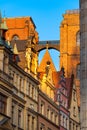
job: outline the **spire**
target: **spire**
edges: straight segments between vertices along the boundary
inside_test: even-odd
[[[46,48],[48,51],[48,40],[46,44]]]
[[[18,51],[16,43],[15,42],[13,50],[14,54],[17,54],[18,56]]]
[[[6,18],[4,17],[3,29],[5,30],[9,30],[8,29],[6,22]]]

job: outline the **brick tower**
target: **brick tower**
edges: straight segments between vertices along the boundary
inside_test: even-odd
[[[68,10],[63,16],[63,21],[61,22],[60,29],[60,69],[63,66],[65,70],[65,73],[66,77],[70,77],[70,76],[72,73],[73,72],[76,78],[77,74],[78,73],[76,73],[79,67],[80,59],[79,54],[80,56],[80,51],[79,53],[80,47],[80,40],[79,33],[80,35],[79,30],[79,11],[77,10]]]

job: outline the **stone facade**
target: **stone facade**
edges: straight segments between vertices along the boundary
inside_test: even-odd
[[[81,50],[80,54],[82,55],[80,55],[81,59],[80,57],[81,63],[81,74],[80,72],[81,77],[80,75],[81,81],[81,116],[80,114],[81,122],[81,130],[87,130],[87,12],[86,14],[87,10],[87,1],[85,0],[80,0],[80,20],[81,36]]]
[[[70,85],[69,84],[69,80],[66,85],[65,77],[63,82],[62,77],[62,75],[60,75],[60,72],[57,72],[53,63],[47,47],[47,49],[42,61],[39,67],[38,66],[38,54],[35,49],[35,45],[38,44],[37,35],[35,28],[36,28],[31,18],[29,17],[27,18],[20,18],[6,19],[8,26],[8,30],[6,34],[6,43],[5,41],[5,37],[4,38],[4,42],[0,42],[0,56],[1,54],[0,61],[0,104],[1,102],[0,111],[0,127],[1,129],[5,129],[9,128],[9,130],[13,130],[11,129],[17,130],[21,129],[22,130],[46,130],[44,129],[51,130],[69,130],[70,126],[70,121],[76,122],[75,126],[78,126],[78,122],[79,122],[77,118],[74,119],[71,114],[73,109],[74,105],[76,105],[76,109],[76,111],[78,107],[76,99],[76,104],[72,100],[72,104],[68,96],[68,86],[72,89]],[[59,103],[58,98],[56,102],[55,99],[56,84],[60,84],[59,90],[62,98],[63,102]],[[61,41],[61,53],[64,57],[65,58],[65,53],[67,50],[63,53],[63,49],[67,47],[64,41],[64,48]],[[61,60],[66,63],[65,60],[68,61],[65,59],[61,58],[63,56],[59,56]],[[68,105],[68,99],[70,102],[70,107],[66,106],[67,103]],[[13,48],[13,52],[12,53],[11,46],[7,43],[11,43],[11,44]],[[66,65],[64,63],[65,70],[66,74],[67,73],[66,69]],[[24,37],[22,36],[23,31],[25,32]],[[79,130],[79,126],[78,128],[75,127],[76,130]],[[65,31],[65,35],[69,35]],[[71,96],[73,91],[70,91]],[[31,26],[28,27],[29,22]],[[62,115],[62,121],[61,118],[61,113]],[[39,71],[37,72],[37,67]],[[61,29],[64,26],[62,25]],[[21,60],[21,63],[18,62]],[[68,46],[68,42],[67,40],[67,44]],[[13,41],[12,43],[10,42]],[[75,66],[76,68],[76,63]],[[6,125],[7,122],[7,127]],[[61,87],[61,91],[60,90]]]
[[[22,69],[9,59],[9,54],[11,57],[11,52],[10,52],[6,49],[7,50],[3,50],[6,48],[0,46],[0,52],[3,54],[1,55],[6,54],[7,58],[6,62],[7,61],[9,61],[5,64],[1,64],[3,65],[2,69],[2,71],[0,67],[0,99],[2,99],[1,96],[2,96],[6,103],[8,105],[4,106],[2,113],[5,115],[6,115],[4,118],[5,121],[7,115],[11,120],[12,127],[16,130],[20,128],[21,129],[27,129],[27,127],[34,127],[34,129],[37,129],[37,114],[38,98],[38,84],[39,84],[38,80],[34,79],[30,74],[28,74],[22,70]],[[31,122],[31,124],[32,126],[29,125],[29,119],[32,123],[33,121],[33,126]],[[2,62],[3,61],[0,61],[0,65]],[[4,70],[5,66],[7,68]],[[6,99],[4,99],[5,98],[6,96]],[[9,62],[9,66],[8,64]],[[6,71],[7,70],[9,71]]]

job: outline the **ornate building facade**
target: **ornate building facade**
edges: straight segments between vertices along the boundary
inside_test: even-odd
[[[61,71],[57,72],[55,67],[52,61],[50,54],[49,55],[48,45],[46,45],[46,51],[41,62],[40,66],[38,66],[38,52],[36,51],[36,47],[38,44],[38,34],[36,31],[36,27],[32,19],[33,18],[28,17],[22,18],[9,18],[2,20],[1,18],[0,23],[0,56],[1,54],[0,61],[0,116],[0,128],[1,130],[5,129],[12,130],[46,130],[44,129],[51,130],[79,130],[79,119],[78,114],[79,116],[77,100],[76,96],[74,101],[74,97],[70,95],[77,95],[76,88],[71,79],[67,80],[61,73]],[[61,62],[60,65],[62,69],[62,65],[63,65],[65,69],[65,74],[68,76],[66,77],[71,76],[71,71],[70,69],[70,73],[68,73],[70,68],[66,69],[69,66],[66,67],[66,62],[68,63],[69,60],[74,63],[74,54],[68,54],[68,52],[66,57],[64,53],[68,51],[65,48],[67,43],[67,47],[68,45],[69,41],[63,41],[63,37],[69,36],[69,34],[65,33],[68,31],[63,32],[63,23],[62,21],[61,30],[61,35],[60,58]],[[78,53],[77,55],[75,51],[75,55],[77,60],[77,65],[79,62]],[[58,92],[61,96],[62,102],[60,102],[58,96]],[[68,14],[69,20],[71,16],[71,14]],[[8,31],[7,32],[6,22],[8,27]],[[76,27],[76,32],[79,28],[80,27]],[[75,64],[74,69],[76,69],[76,61]],[[68,58],[67,57],[71,55],[70,59]],[[78,15],[76,15],[77,19]],[[65,52],[63,52],[63,50],[65,50]],[[75,70],[73,70],[75,74]],[[73,17],[74,13],[72,16]],[[62,35],[64,34],[65,36]],[[72,41],[74,40],[73,38]]]
[[[3,129],[7,130],[14,130],[25,129],[23,130],[29,129],[36,130],[37,128],[37,121],[38,103],[38,89],[39,81],[30,74],[31,73],[26,72],[17,65],[17,59],[13,58],[16,56],[17,58],[17,54],[15,55],[11,49],[12,49],[10,45],[7,44],[9,43],[5,41],[5,33],[7,29],[3,23],[1,18],[0,29],[0,56],[1,54],[0,61],[0,129],[3,130]]]

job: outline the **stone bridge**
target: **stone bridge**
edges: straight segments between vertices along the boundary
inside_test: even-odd
[[[39,41],[38,45],[35,46],[36,51],[39,52],[47,48],[50,49],[54,49],[58,51],[60,51],[60,41],[58,40],[51,40],[49,41]]]

